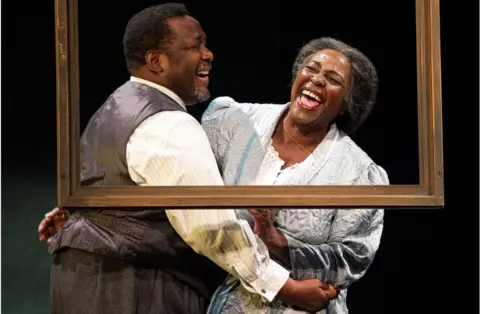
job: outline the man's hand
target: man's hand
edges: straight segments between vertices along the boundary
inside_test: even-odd
[[[337,291],[333,286],[316,279],[309,279],[298,281],[289,278],[286,283],[277,296],[277,298],[285,303],[301,308],[308,311],[318,311],[323,309],[327,305],[329,301],[337,297]]]
[[[46,214],[44,219],[40,223],[38,227],[39,239],[41,241],[47,241],[48,244],[50,244],[52,240],[52,237],[62,229],[69,216],[68,211],[59,209],[60,208],[55,208]]]

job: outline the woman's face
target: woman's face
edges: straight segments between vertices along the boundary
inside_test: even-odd
[[[317,52],[309,57],[298,73],[291,90],[291,101],[289,113],[290,117],[297,126],[313,131],[317,129],[322,129],[327,128],[337,115],[343,114],[343,105],[347,89],[349,85],[351,66],[347,58],[341,53],[335,50],[330,49],[326,49]]]

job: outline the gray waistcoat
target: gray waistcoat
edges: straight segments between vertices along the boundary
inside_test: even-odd
[[[61,232],[57,234],[52,245],[54,251],[69,247],[130,261],[136,264],[158,268],[170,273],[199,291],[204,296],[209,296],[221,282],[226,274],[206,258],[195,253],[178,235],[171,226],[163,209],[147,208],[95,208],[93,209],[81,209],[72,215]],[[86,186],[118,186],[135,185],[129,175],[126,160],[126,146],[130,137],[139,124],[151,115],[162,111],[185,110],[172,99],[158,90],[144,84],[129,81],[117,89],[97,111],[90,120],[81,138],[80,144],[81,164],[81,185]]]

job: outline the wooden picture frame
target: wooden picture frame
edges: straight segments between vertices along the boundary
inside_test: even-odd
[[[58,166],[58,205],[63,208],[76,207],[99,207],[124,206],[184,208],[283,207],[342,207],[346,208],[367,207],[440,207],[444,205],[441,76],[439,0],[416,0],[417,83],[419,160],[420,181],[418,185],[361,186],[212,186],[176,187],[81,187],[79,179],[79,140],[80,136],[79,117],[79,60],[78,37],[78,0],[55,0],[56,36],[57,118]]]

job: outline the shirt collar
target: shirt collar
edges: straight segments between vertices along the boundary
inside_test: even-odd
[[[186,106],[179,96],[169,89],[163,86],[150,81],[146,80],[133,76],[131,76],[129,81],[132,81],[144,84],[156,89],[160,91],[170,97],[174,100],[179,104],[186,110]]]

